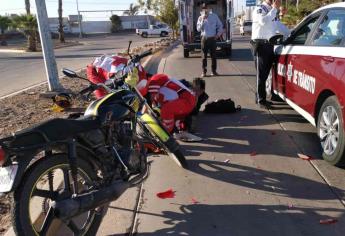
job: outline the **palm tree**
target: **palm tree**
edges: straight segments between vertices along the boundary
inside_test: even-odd
[[[7,42],[5,41],[4,34],[6,29],[10,26],[11,22],[10,18],[6,16],[1,16],[0,14],[0,27],[1,35],[2,39],[1,40],[0,45],[4,45],[3,46],[7,45]]]
[[[65,43],[64,31],[63,27],[64,27],[63,23],[62,12],[63,11],[62,8],[62,0],[59,0],[58,3],[58,5],[59,25],[58,29],[59,33],[59,39],[61,43]]]
[[[22,30],[25,35],[27,38],[27,50],[30,51],[37,51],[37,31],[38,29],[36,17],[33,15],[27,15],[23,14],[13,18],[12,23],[15,28]]]
[[[30,9],[30,0],[25,0],[25,6],[27,15],[30,15],[31,14]]]
[[[133,16],[138,14],[139,12],[140,7],[139,5],[135,5],[132,3],[131,2],[129,9],[125,11],[124,10],[124,15]]]

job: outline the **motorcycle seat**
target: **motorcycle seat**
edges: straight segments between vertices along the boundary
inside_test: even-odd
[[[75,120],[69,119],[64,119],[59,118],[55,119],[52,119],[32,127],[25,129],[14,134],[13,139],[9,146],[12,148],[24,147],[28,146],[44,144],[51,142],[63,141],[76,136],[81,133],[90,131],[99,128],[101,124],[98,119],[89,119],[83,118]]]

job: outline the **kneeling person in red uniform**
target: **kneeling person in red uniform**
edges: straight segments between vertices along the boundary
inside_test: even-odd
[[[169,78],[166,74],[156,74],[149,80],[147,84],[148,92],[154,105],[159,106],[161,111],[161,116],[162,122],[166,129],[171,133],[174,131],[176,121],[181,120],[185,118],[192,112],[196,105],[196,98],[194,93],[182,83],[178,80]],[[183,131],[176,134],[175,137],[182,140],[187,141],[200,141],[202,139],[194,135],[190,134],[185,131]]]

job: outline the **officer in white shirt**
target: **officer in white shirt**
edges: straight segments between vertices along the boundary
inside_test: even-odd
[[[264,0],[260,5],[256,6],[253,12],[253,18],[251,44],[252,42],[254,54],[257,56],[256,64],[257,62],[258,76],[257,97],[257,101],[261,107],[269,107],[273,104],[266,100],[266,81],[267,79],[274,60],[274,49],[273,45],[269,43],[269,39],[281,31],[280,27],[281,22],[277,23],[278,19],[278,10],[281,4],[280,0]],[[282,33],[286,34],[287,32]]]

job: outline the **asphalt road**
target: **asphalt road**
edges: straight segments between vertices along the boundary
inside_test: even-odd
[[[55,50],[55,54],[59,71],[65,67],[76,70],[83,68],[96,57],[104,53],[113,54],[127,48],[129,40],[133,40],[133,47],[139,46],[149,42],[157,41],[160,38],[142,38],[132,33],[126,34],[107,36],[96,36],[80,40],[84,45],[63,48]],[[27,53],[0,52],[0,85],[0,97],[34,85],[46,81],[46,76],[42,53],[41,52]]]
[[[255,72],[249,49],[249,39],[236,37],[234,43],[232,60],[222,59],[218,60],[220,77],[214,78],[206,78],[208,92],[211,100],[230,97],[244,108],[241,112],[229,115],[207,115],[201,114],[198,121],[199,135],[207,139],[203,143],[184,144],[185,154],[191,166],[191,171],[182,170],[166,157],[154,157],[150,177],[143,185],[134,227],[136,235],[294,235],[333,235],[343,235],[345,231],[345,210],[340,198],[344,199],[345,186],[344,181],[345,174],[344,170],[332,167],[320,159],[320,150],[314,128],[299,115],[283,103],[278,104],[270,111],[260,109],[254,104]],[[162,61],[158,71],[163,71],[173,77],[191,79],[201,74],[201,61],[199,53],[188,59],[183,58],[182,48],[178,47]],[[156,197],[156,193],[171,189],[175,191],[175,198],[162,200]],[[297,158],[298,152],[313,156],[316,160],[310,162]],[[335,218],[339,221],[332,225],[320,225],[319,220]]]

